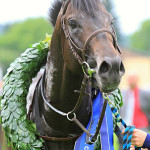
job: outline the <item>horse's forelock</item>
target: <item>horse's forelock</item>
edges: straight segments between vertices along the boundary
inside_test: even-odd
[[[79,11],[83,11],[88,14],[94,15],[95,10],[97,7],[97,3],[101,1],[99,0],[71,0],[71,2],[74,8],[78,10]]]

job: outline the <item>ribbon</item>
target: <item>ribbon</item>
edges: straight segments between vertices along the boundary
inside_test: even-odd
[[[96,145],[94,143],[90,145],[86,143],[86,133],[83,133],[78,139],[75,144],[74,150],[94,150],[95,147],[100,150],[114,150],[113,145],[113,124],[112,113],[110,108],[108,104],[106,110],[105,114],[100,131],[100,134],[101,144],[100,144],[100,141],[96,141],[99,142],[99,144],[97,144],[101,147],[96,147]],[[95,99],[93,101],[93,112],[92,123],[90,133],[94,135],[95,133],[98,121],[99,120],[103,105],[104,101],[104,100],[101,93],[99,91],[99,93]],[[87,130],[89,128],[90,122],[89,122],[87,126]]]

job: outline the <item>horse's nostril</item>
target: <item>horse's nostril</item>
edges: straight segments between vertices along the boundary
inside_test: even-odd
[[[121,75],[124,75],[125,71],[124,64],[123,66],[122,60],[120,66],[120,71]]]
[[[105,58],[101,64],[99,70],[99,76],[103,78],[109,78],[113,76],[116,76],[114,77],[118,76],[118,78],[122,77],[124,75],[125,71],[125,69],[120,57],[115,57],[117,58]]]
[[[105,61],[101,64],[99,71],[99,75],[101,76],[103,74],[108,72],[110,65],[110,64]]]

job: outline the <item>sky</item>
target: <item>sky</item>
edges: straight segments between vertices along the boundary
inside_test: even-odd
[[[130,34],[137,30],[140,26],[142,21],[147,20],[145,19],[150,19],[150,0],[114,0],[114,2],[116,10],[115,10],[117,14],[121,24],[122,32],[126,34]]]
[[[50,5],[53,0],[0,0],[0,24],[11,23],[19,20],[23,20],[30,17],[34,17],[43,16],[47,18],[48,18],[48,12]],[[114,8],[116,12],[120,22],[120,27],[122,31],[122,33],[127,34],[131,34],[137,30],[139,28],[142,21],[147,19],[150,18],[149,8],[150,4],[150,0],[114,0]]]

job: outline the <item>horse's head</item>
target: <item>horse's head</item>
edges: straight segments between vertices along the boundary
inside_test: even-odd
[[[66,37],[62,40],[63,44],[64,58],[66,62],[67,60],[67,65],[70,70],[75,71],[78,65],[74,59],[73,55],[71,54],[71,50],[75,50],[82,59],[82,60],[87,62],[91,68],[95,70],[95,72],[93,75],[97,84],[101,91],[105,92],[109,92],[115,90],[118,86],[123,75],[125,71],[122,61],[119,55],[119,49],[116,40],[115,33],[112,27],[113,19],[111,15],[107,12],[100,0],[71,0],[66,2],[62,8],[61,13],[61,24],[64,31]],[[70,56],[68,59],[68,54]]]

